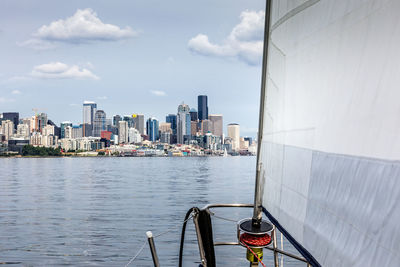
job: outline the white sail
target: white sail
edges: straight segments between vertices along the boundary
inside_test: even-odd
[[[400,266],[400,0],[350,0],[346,1],[328,0],[275,0],[272,4],[272,11],[264,119],[263,140],[261,149],[262,177],[264,183],[263,206],[281,225],[300,244],[323,266]]]

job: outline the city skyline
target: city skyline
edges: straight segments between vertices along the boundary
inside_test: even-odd
[[[0,46],[3,52],[0,70],[0,105],[2,110],[18,110],[23,117],[31,116],[33,108],[51,115],[57,124],[67,120],[78,121],[81,117],[81,103],[85,100],[93,100],[109,114],[127,114],[140,112],[160,119],[165,116],[164,110],[196,95],[209,95],[209,106],[214,106],[214,113],[226,114],[226,121],[235,121],[242,125],[242,131],[248,135],[256,136],[261,68],[259,63],[261,58],[260,45],[264,3],[254,0],[243,2],[220,1],[216,4],[212,1],[188,4],[177,1],[155,5],[149,2],[99,1],[82,4],[79,0],[61,4],[46,0],[35,4],[23,0],[13,1],[6,0],[0,3]],[[78,28],[71,26],[80,19],[99,30],[96,34],[78,23]],[[196,107],[194,99],[186,103],[191,107]],[[203,20],[201,14],[208,14],[208,20]],[[154,15],[163,20],[154,21]]]

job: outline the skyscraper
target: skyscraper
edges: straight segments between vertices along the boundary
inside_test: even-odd
[[[157,119],[152,117],[148,119],[146,123],[146,131],[149,138],[149,141],[155,142],[156,141],[159,139],[159,123]]]
[[[134,114],[132,115],[134,123],[134,127],[138,130],[141,135],[144,135],[144,115],[142,114]]]
[[[213,125],[211,121],[207,119],[203,120],[202,119],[201,126],[202,134],[205,135],[208,133],[213,133]]]
[[[199,95],[198,98],[198,119],[201,121],[207,119],[208,119],[208,109],[207,96],[205,95]]]
[[[5,137],[5,141],[8,141],[13,134],[14,132],[14,125],[13,121],[9,120],[4,120],[3,119],[2,124],[3,133]]]
[[[2,120],[9,120],[13,122],[14,126],[14,130],[18,129],[17,128],[18,123],[19,125],[19,113],[17,112],[5,112],[4,111]]]
[[[118,122],[122,120],[121,116],[119,115],[114,115],[113,118],[113,123],[112,121],[113,125],[113,126],[117,126],[118,128]]]
[[[89,101],[84,101],[83,106],[83,132],[86,137],[87,135],[87,125],[91,125],[91,126],[93,130],[93,125],[95,113],[97,109],[97,105],[95,102]]]
[[[118,140],[119,144],[123,144],[128,143],[128,122],[124,121],[119,121],[118,124],[118,133],[119,131]]]
[[[175,136],[177,132],[177,115],[173,114],[170,114],[166,116],[166,121],[167,123],[171,123],[171,126],[172,132]]]
[[[228,124],[227,128],[228,136],[229,137],[232,139],[232,150],[237,152],[240,148],[240,128],[239,124],[233,123],[229,124]]]
[[[192,108],[190,110],[191,121],[197,121],[198,119],[198,113],[196,109]]]
[[[177,143],[179,144],[183,144],[185,136],[190,136],[191,134],[191,126],[190,109],[188,105],[183,103],[182,104],[178,106],[177,123]]]
[[[97,110],[95,113],[95,115],[93,125],[93,136],[96,137],[100,137],[101,135],[101,131],[103,131],[107,130],[106,119],[106,113],[102,110]]]
[[[208,117],[209,119],[212,123],[212,131],[213,135],[217,136],[221,136],[222,138],[223,132],[223,116],[219,114],[210,114]]]
[[[37,131],[41,133],[42,133],[42,129],[46,126],[47,126],[48,122],[48,118],[46,113],[41,113],[36,115],[36,119]]]

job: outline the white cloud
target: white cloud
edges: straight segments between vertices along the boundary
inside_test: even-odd
[[[101,100],[105,100],[109,98],[106,96],[98,96],[97,99]]]
[[[158,90],[151,90],[150,93],[156,96],[166,96],[166,92]]]
[[[16,100],[12,99],[3,97],[0,97],[0,103],[4,103],[13,102]]]
[[[46,50],[53,49],[57,46],[54,43],[40,39],[32,38],[22,42],[17,42],[17,45],[23,47],[29,47],[38,50]]]
[[[251,65],[255,65],[261,63],[263,48],[263,36],[265,11],[243,11],[240,16],[241,22],[234,27],[228,37],[224,40],[222,44],[215,44],[209,41],[208,35],[203,34],[199,34],[193,38],[188,42],[188,46],[191,51],[198,54],[206,56],[212,56],[233,58],[237,58]]]
[[[21,91],[17,90],[13,90],[11,93],[15,95],[17,95],[21,94]]]
[[[41,26],[36,32],[32,34],[33,38],[23,42],[17,43],[18,45],[31,47],[37,49],[50,49],[55,47],[55,42],[75,43],[76,44],[86,43],[96,41],[115,41],[130,38],[135,36],[138,34],[129,27],[121,28],[115,25],[103,23],[98,17],[96,12],[89,8],[81,10],[79,8],[74,15],[70,17],[51,22],[50,24]]]
[[[40,65],[34,67],[30,75],[35,78],[52,79],[92,79],[96,80],[100,78],[95,75],[89,70],[85,68],[80,67],[77,65],[67,66],[69,65],[59,62],[54,62]]]

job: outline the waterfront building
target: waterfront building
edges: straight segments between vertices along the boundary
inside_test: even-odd
[[[102,110],[97,110],[95,113],[95,115],[93,125],[93,136],[96,137],[100,137],[101,135],[101,131],[103,131],[107,130],[107,126],[106,113]]]
[[[190,111],[191,121],[198,121],[198,113],[196,109],[195,108],[191,108]]]
[[[157,119],[152,117],[148,119],[146,123],[146,132],[149,138],[149,141],[155,142],[156,141],[159,139],[159,123]]]
[[[190,138],[191,132],[191,128],[190,109],[188,105],[183,103],[182,104],[178,106],[177,123],[177,143],[180,144],[184,144],[185,137],[189,136]]]
[[[82,120],[83,127],[83,134],[86,136],[91,136],[93,133],[93,125],[95,114],[97,110],[97,105],[95,102],[89,101],[84,101],[83,106],[83,122]],[[90,125],[90,129],[85,129],[88,128],[89,128],[88,124],[89,125]]]
[[[11,137],[9,141],[8,139],[8,151],[12,151],[17,152],[20,154],[22,154],[23,147],[26,145],[29,145],[29,139],[28,139],[21,137]]]
[[[230,123],[232,124],[228,124],[227,128],[228,136],[229,137],[232,139],[232,150],[235,152],[239,151],[240,147],[240,128],[239,124],[235,123]]]
[[[212,131],[213,135],[220,136],[222,139],[223,131],[223,116],[219,114],[210,114],[208,117],[212,124]]]
[[[64,130],[64,138],[67,139],[72,139],[72,126],[69,126],[69,125],[65,127]]]
[[[119,144],[124,144],[128,143],[128,122],[126,121],[119,121],[118,124],[118,134],[119,132],[118,138]]]
[[[81,125],[77,126],[79,125],[73,125],[71,131],[72,131],[71,138],[75,139],[78,138],[82,138],[83,136],[83,129]]]
[[[19,113],[17,112],[6,112],[2,113],[2,121],[4,121],[9,120],[13,122],[14,130],[17,130],[17,126],[19,123]]]
[[[128,131],[128,142],[131,143],[135,144],[143,142],[142,141],[142,140],[140,132],[136,128],[130,127]]]
[[[42,137],[41,133],[37,132],[33,132],[30,137],[30,144],[34,146],[41,146],[42,144]]]
[[[201,121],[207,119],[208,119],[208,105],[207,96],[205,95],[199,95],[198,98],[198,119]]]
[[[71,126],[72,128],[72,122],[69,121],[65,121],[61,123],[60,126],[60,136],[61,140],[63,138],[65,138],[65,129],[67,126]]]
[[[20,138],[29,138],[30,134],[29,129],[29,125],[25,124],[19,124],[17,127],[17,136]]]
[[[134,114],[132,115],[134,123],[134,128],[136,128],[139,132],[142,136],[143,135],[145,134],[144,123],[144,115],[142,114]]]

